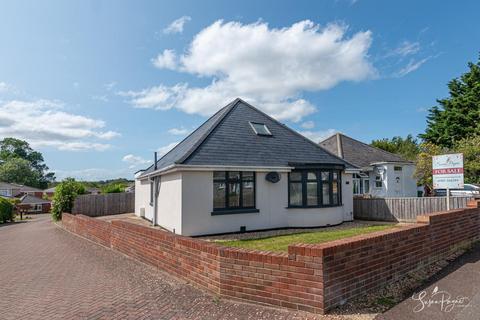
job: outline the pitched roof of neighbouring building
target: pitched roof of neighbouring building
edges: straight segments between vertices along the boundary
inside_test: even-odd
[[[354,166],[322,148],[318,145],[242,100],[237,98],[216,113],[169,152],[157,161],[157,168],[162,169],[174,164],[196,165],[243,166],[258,166],[287,167],[293,163],[302,164],[337,165],[350,167]],[[249,122],[264,123],[272,134],[271,136],[262,136],[255,134]],[[145,175],[155,170],[153,165],[141,174]]]
[[[20,204],[40,204],[51,203],[51,201],[42,199],[34,196],[28,195],[24,195],[20,200]]]
[[[410,162],[400,156],[369,145],[340,133],[338,133],[330,137],[319,143],[320,146],[341,157],[347,161],[358,167],[365,167],[369,166],[373,163],[382,162]]]
[[[0,182],[0,188],[3,189],[18,189],[23,192],[43,192],[43,190],[36,188],[24,185],[13,183]]]

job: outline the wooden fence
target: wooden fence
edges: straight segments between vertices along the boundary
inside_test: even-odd
[[[387,221],[410,222],[415,222],[417,216],[428,213],[446,211],[446,197],[409,197],[405,198],[356,198],[353,202],[354,219]],[[468,200],[473,199],[469,197],[450,197],[450,205],[451,209],[466,208]]]
[[[81,195],[76,198],[74,204],[72,211],[73,214],[81,214],[92,217],[110,215],[134,212],[135,193],[116,193],[97,195]]]

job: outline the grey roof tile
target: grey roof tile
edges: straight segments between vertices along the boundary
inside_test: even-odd
[[[329,152],[310,140],[240,99],[236,99],[225,107],[220,110],[156,163],[159,170],[175,163],[193,165],[251,166],[276,166],[285,167],[295,163],[326,165],[339,165],[350,167],[354,166]],[[252,129],[249,122],[265,123],[273,136],[258,136]],[[153,171],[153,165],[142,174],[145,175]]]
[[[341,150],[343,153],[343,159],[358,167],[365,167],[369,166],[373,163],[380,162],[410,162],[400,156],[369,145],[340,133],[338,133],[330,137],[319,143],[319,145],[333,153],[339,155],[338,144],[337,140],[340,140],[341,146]]]

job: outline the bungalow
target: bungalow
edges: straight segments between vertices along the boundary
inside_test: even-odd
[[[340,133],[338,133],[320,142],[320,146],[337,155],[345,160],[361,169],[361,172],[354,174],[352,186],[354,196],[389,197],[417,197],[417,181],[414,176],[415,168],[415,164],[411,161],[407,161],[400,156],[366,144]]]
[[[19,197],[26,194],[31,195],[38,197],[42,197],[43,193],[43,190],[32,187],[19,184],[11,183],[0,182],[0,196],[11,197]]]
[[[190,236],[276,228],[326,226],[339,224],[353,219],[352,174],[360,171],[356,167],[326,150],[242,100],[236,99],[216,113],[169,152],[147,169],[135,174],[135,214],[178,234]]]
[[[40,198],[30,195],[26,194],[20,198],[20,201],[16,206],[18,210],[22,210],[27,213],[47,213],[50,211],[51,205],[51,201]]]

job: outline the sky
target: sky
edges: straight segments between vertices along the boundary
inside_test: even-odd
[[[447,83],[467,70],[467,62],[477,61],[480,50],[480,1],[378,1],[356,0],[308,1],[101,1],[0,1],[0,138],[13,137],[24,139],[43,154],[47,164],[60,180],[68,176],[83,180],[110,179],[120,177],[132,178],[135,171],[151,165],[154,151],[164,154],[216,111],[235,98],[240,97],[317,142],[338,131],[367,143],[375,139],[419,134],[425,130],[427,110],[448,94]]]

